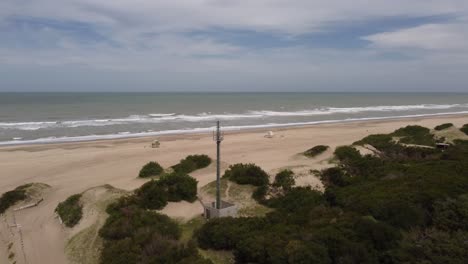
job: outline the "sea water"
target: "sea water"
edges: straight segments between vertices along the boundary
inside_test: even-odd
[[[237,130],[268,127],[279,127],[338,122],[438,115],[468,113],[468,94],[424,93],[0,93],[0,145],[64,142],[187,133],[208,132],[212,130],[216,120],[220,120],[225,130]]]

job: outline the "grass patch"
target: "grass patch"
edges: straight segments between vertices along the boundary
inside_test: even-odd
[[[201,190],[211,196],[215,197],[216,195],[216,181],[213,181],[209,183],[201,188]],[[220,188],[221,198],[226,198],[226,191],[228,184],[228,180],[226,179],[220,179]]]
[[[28,184],[22,185],[18,187],[11,191],[5,192],[0,198],[0,214],[2,214],[10,207],[20,201],[24,200],[28,197],[26,192],[28,188],[32,186],[31,182],[30,184]]]
[[[76,194],[69,197],[64,201],[58,204],[57,208],[55,210],[58,214],[62,220],[64,224],[68,227],[72,227],[79,223],[82,217],[83,212],[82,211],[82,205],[80,201],[82,194]]]
[[[191,240],[193,235],[194,231],[203,225],[206,221],[202,216],[198,216],[180,225],[182,231],[180,241],[185,243]]]
[[[220,250],[205,250],[199,249],[200,255],[211,260],[214,264],[231,264],[235,263],[234,258],[232,251]]]
[[[308,157],[312,158],[321,154],[330,148],[328,147],[330,146],[322,145],[318,145],[308,150],[303,153],[306,157]]]
[[[241,216],[252,217],[262,217],[266,216],[266,214],[272,211],[273,211],[273,209],[260,204],[253,204],[255,205],[246,206],[238,210],[238,214]]]
[[[445,123],[440,125],[439,125],[435,127],[434,126],[434,130],[439,131],[455,126],[451,123]]]
[[[99,229],[101,225],[100,223],[96,223],[81,231],[74,236],[67,242],[66,249],[67,254],[72,261],[76,263],[98,264],[103,241],[102,238],[97,235]]]

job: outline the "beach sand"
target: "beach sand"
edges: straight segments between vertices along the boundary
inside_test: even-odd
[[[211,135],[196,135],[160,136],[161,148],[150,148],[153,138],[141,138],[104,141],[58,144],[2,147],[0,151],[0,194],[26,183],[37,182],[52,186],[44,192],[44,201],[39,206],[16,212],[14,216],[21,227],[22,236],[27,263],[68,263],[65,253],[66,240],[87,226],[80,224],[78,229],[68,229],[61,226],[54,215],[54,210],[58,203],[70,196],[100,185],[109,184],[122,190],[134,190],[147,180],[137,179],[138,172],[145,163],[154,160],[166,167],[176,164],[179,160],[190,154],[207,154],[214,158],[216,148]],[[301,185],[311,185],[317,188],[322,188],[319,180],[308,172],[312,169],[319,169],[331,166],[328,162],[336,146],[349,144],[370,134],[387,133],[411,123],[431,128],[442,123],[451,122],[458,126],[468,123],[468,115],[460,115],[378,121],[373,121],[333,124],[325,124],[296,128],[272,129],[276,135],[272,138],[264,138],[266,130],[227,133],[223,142],[221,157],[224,169],[235,163],[255,163],[273,175],[282,168],[290,168],[300,175],[296,182]],[[14,241],[15,257],[18,264],[25,263],[17,230],[6,226],[12,221],[13,213],[10,209],[0,220],[0,263],[6,263],[7,244]],[[191,203],[184,202],[169,204],[162,212],[176,218],[188,219],[202,213],[202,207],[199,202]],[[197,179],[199,188],[215,179],[215,167],[211,164],[209,167],[190,174]],[[329,145],[331,149],[313,159],[303,157],[300,153],[318,144]]]

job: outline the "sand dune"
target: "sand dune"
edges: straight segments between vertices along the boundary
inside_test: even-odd
[[[15,213],[16,221],[21,224],[22,228],[26,262],[17,248],[18,239],[17,230],[7,227],[6,223],[11,222],[14,213],[10,210],[1,218],[0,233],[0,262],[5,264],[7,244],[11,241],[15,242],[16,263],[69,263],[65,252],[66,241],[76,234],[77,230],[69,230],[61,226],[53,214],[57,204],[73,194],[83,192],[93,187],[109,184],[119,189],[130,190],[137,188],[146,181],[136,178],[139,170],[148,161],[155,160],[165,167],[171,166],[189,154],[207,154],[215,158],[215,146],[210,135],[159,136],[161,147],[157,149],[150,148],[152,138],[61,144],[4,147],[0,149],[0,194],[25,183],[34,182],[46,183],[52,187],[44,194],[44,202],[38,206]],[[222,155],[223,167],[240,162],[257,164],[272,174],[283,168],[290,168],[299,175],[297,182],[301,185],[321,186],[320,181],[308,172],[312,169],[319,169],[330,166],[327,162],[336,146],[349,144],[371,133],[387,133],[409,124],[417,124],[432,128],[436,125],[447,122],[451,122],[458,126],[468,122],[468,115],[452,116],[322,125],[276,130],[274,138],[269,139],[264,137],[265,131],[255,131],[239,133],[228,133],[222,145]],[[189,218],[202,212],[202,206],[197,202],[192,204],[184,202],[179,204],[171,203],[162,211],[173,217],[180,218]],[[199,189],[215,179],[215,170],[213,165],[192,174],[199,182]],[[331,149],[324,154],[312,159],[297,154],[319,144],[329,145]],[[86,214],[83,225],[93,223],[91,214]],[[89,197],[98,197],[102,194],[98,192]]]

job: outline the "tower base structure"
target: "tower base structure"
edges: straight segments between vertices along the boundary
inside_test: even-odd
[[[236,217],[238,209],[237,206],[231,203],[224,201],[221,200],[220,206],[219,210],[216,205],[216,201],[214,201],[208,204],[204,204],[204,216],[207,220],[208,219],[223,217]]]

